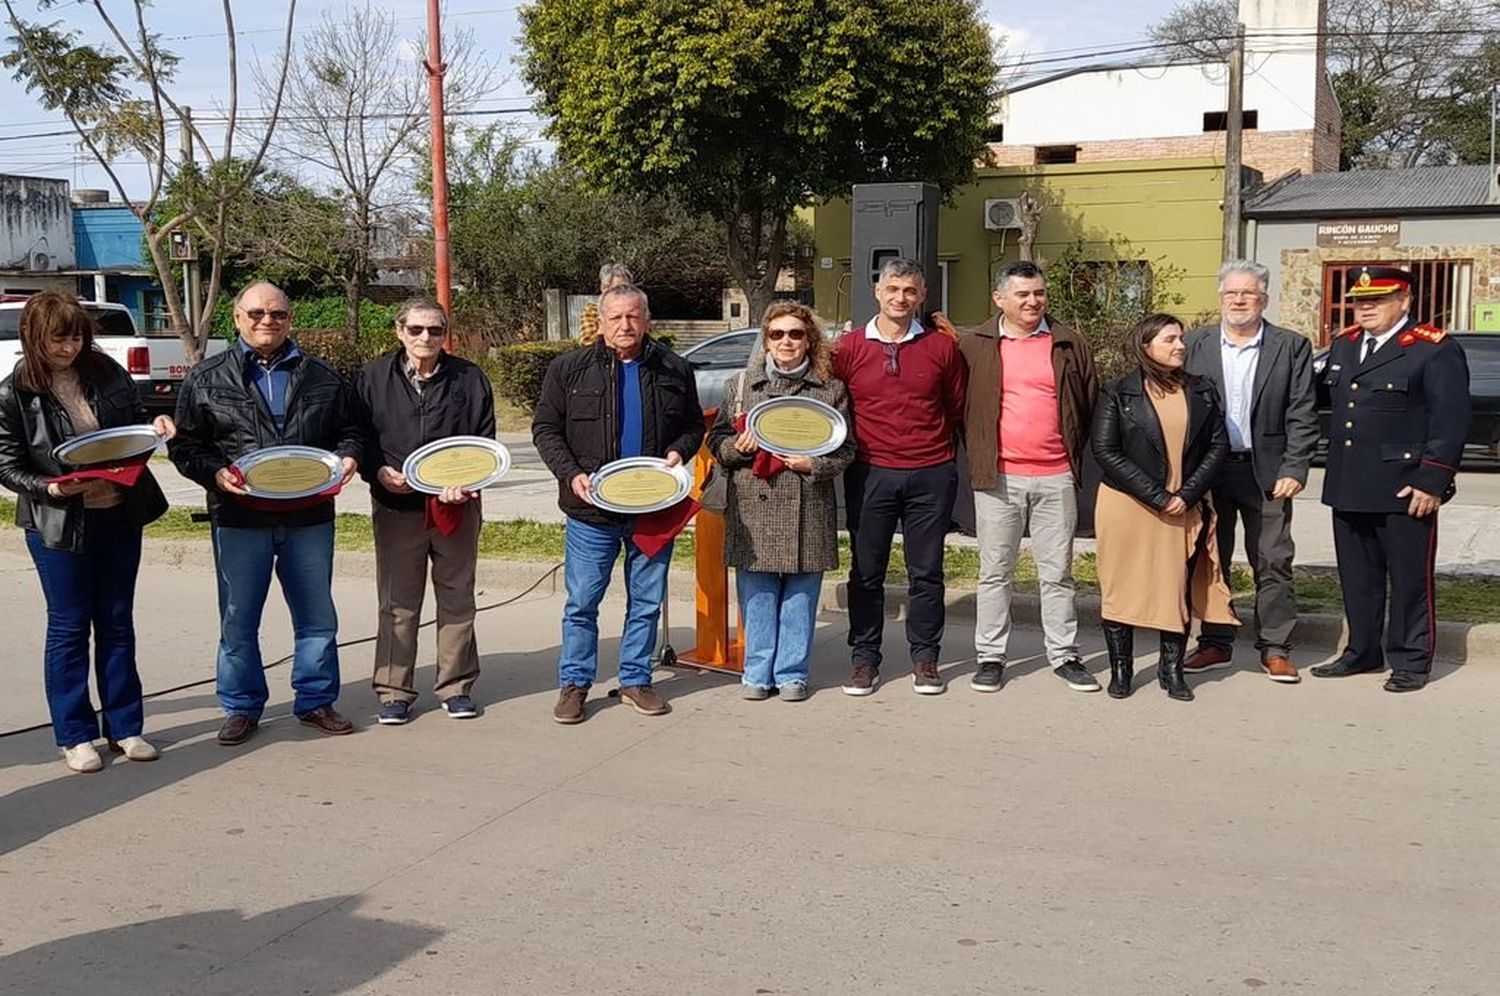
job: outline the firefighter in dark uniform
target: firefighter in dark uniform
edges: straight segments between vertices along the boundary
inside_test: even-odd
[[[1372,265],[1355,272],[1347,296],[1354,301],[1355,323],[1333,342],[1323,375],[1332,395],[1330,438],[1322,499],[1332,510],[1335,550],[1350,639],[1337,661],[1311,669],[1316,677],[1340,677],[1392,668],[1384,689],[1396,693],[1424,688],[1431,669],[1436,636],[1434,573],[1439,505],[1452,496],[1470,416],[1468,369],[1462,348],[1442,330],[1410,320],[1410,274],[1398,268]],[[1390,619],[1385,621],[1387,577],[1390,584]]]

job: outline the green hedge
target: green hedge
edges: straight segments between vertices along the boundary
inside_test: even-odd
[[[395,347],[397,342],[393,329],[387,328],[382,333],[367,335],[356,341],[349,339],[342,329],[296,329],[292,335],[300,349],[309,355],[316,356],[330,363],[346,377],[352,377],[365,364]]]
[[[504,399],[529,412],[533,411],[542,391],[543,380],[548,367],[555,358],[578,347],[576,341],[551,341],[528,342],[496,347],[491,352],[494,362],[493,378],[496,392]]]
[[[299,299],[292,302],[292,320],[295,328],[318,330],[343,330],[345,322],[345,300],[341,295],[309,299]],[[382,304],[366,300],[360,308],[360,339],[391,335],[399,305]],[[213,328],[215,335],[232,340],[237,334],[233,322],[233,295],[227,295],[220,299],[216,307]]]

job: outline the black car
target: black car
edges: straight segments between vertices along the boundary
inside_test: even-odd
[[[1497,448],[1500,444],[1500,333],[1456,332],[1450,333],[1464,350],[1469,369],[1472,412],[1467,441],[1468,446],[1482,448],[1488,455],[1497,455]],[[1323,377],[1329,351],[1326,347],[1315,355],[1313,360],[1321,445],[1325,447],[1330,434],[1331,406],[1330,393]]]

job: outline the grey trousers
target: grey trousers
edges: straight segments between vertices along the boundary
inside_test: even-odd
[[[449,537],[426,527],[424,511],[394,511],[376,502],[372,503],[378,598],[378,615],[373,686],[382,702],[397,700],[412,702],[419,698],[415,683],[418,630],[427,582],[429,560],[436,603],[436,694],[439,701],[457,695],[468,695],[479,673],[479,659],[474,634],[477,551],[482,518],[479,499],[466,503],[462,525]]]
[[[1000,475],[994,489],[974,491],[975,517],[980,559],[975,634],[976,656],[980,662],[1005,660],[1012,625],[1010,615],[1014,568],[1024,533],[1029,526],[1032,552],[1039,577],[1042,621],[1047,658],[1054,668],[1079,655],[1075,584],[1072,572],[1073,544],[1077,521],[1077,494],[1071,472],[1047,476]]]
[[[1227,571],[1234,555],[1237,522],[1243,524],[1245,554],[1255,580],[1254,630],[1261,657],[1289,654],[1290,639],[1297,615],[1293,583],[1294,543],[1291,532],[1293,500],[1269,499],[1256,482],[1251,461],[1231,461],[1225,464],[1211,493],[1218,518],[1217,535],[1221,560]],[[1205,622],[1200,635],[1200,646],[1231,649],[1237,627]]]

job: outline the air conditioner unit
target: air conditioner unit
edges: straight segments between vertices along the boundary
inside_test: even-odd
[[[984,202],[984,227],[989,230],[1021,229],[1022,214],[1018,197],[1009,199],[989,199]]]
[[[48,254],[40,252],[34,252],[29,255],[27,269],[33,271],[46,271],[52,268],[53,262],[51,258]]]

